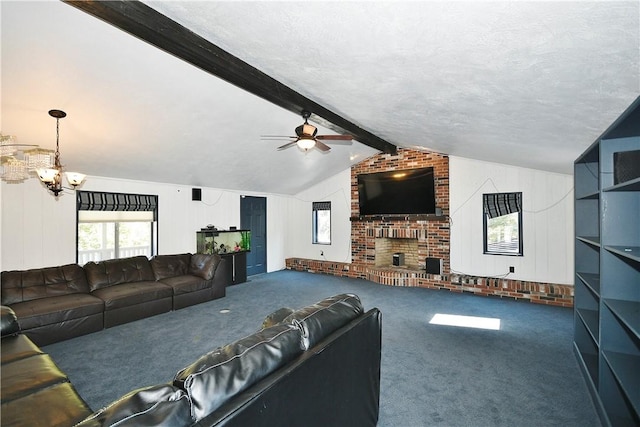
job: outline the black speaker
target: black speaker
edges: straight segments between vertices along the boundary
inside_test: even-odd
[[[201,189],[199,188],[192,188],[192,201],[201,201],[202,199]]]
[[[431,274],[440,275],[441,273],[441,259],[435,258],[426,258],[426,273]]]
[[[392,257],[392,264],[395,266],[400,266],[404,265],[404,261],[405,257],[404,253],[394,253]]]
[[[640,150],[633,150],[613,153],[614,165],[614,184],[623,183],[640,177]]]

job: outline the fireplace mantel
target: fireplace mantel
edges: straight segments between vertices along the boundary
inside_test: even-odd
[[[426,214],[424,215],[402,215],[368,216],[354,216],[350,217],[350,222],[369,222],[380,221],[384,222],[407,221],[447,221],[449,217],[441,215]]]

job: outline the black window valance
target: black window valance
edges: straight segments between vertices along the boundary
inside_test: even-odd
[[[158,202],[158,195],[146,195],[121,193],[101,192],[77,191],[77,210],[104,211],[150,211],[154,213],[154,220],[157,220]]]
[[[315,213],[315,211],[326,210],[331,210],[331,203],[330,201],[326,201],[324,202],[312,202],[312,209]]]
[[[483,206],[485,215],[490,219],[510,214],[516,212],[520,212],[522,209],[522,192],[515,192],[513,193],[501,193],[483,194]]]

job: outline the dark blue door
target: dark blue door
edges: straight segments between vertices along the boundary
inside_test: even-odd
[[[250,252],[247,253],[247,275],[249,276],[266,272],[266,242],[266,197],[241,196],[240,211],[240,215],[241,229],[246,229],[251,230],[251,245]]]

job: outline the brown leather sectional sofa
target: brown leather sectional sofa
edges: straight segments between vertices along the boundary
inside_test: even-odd
[[[12,308],[16,314],[21,329],[35,344],[42,346],[132,321],[218,298],[225,297],[228,262],[217,255],[187,254],[157,255],[150,260],[143,256],[86,263],[83,267],[76,264],[20,271],[6,271],[1,273],[1,304]]]
[[[257,332],[204,355],[175,374],[167,373],[168,382],[134,390],[105,407],[93,412],[78,394],[65,374],[31,340],[21,333],[14,313],[9,307],[2,307],[2,340],[0,348],[2,357],[1,426],[98,427],[169,426],[173,427],[212,426],[323,426],[376,426],[379,410],[381,340],[381,313],[375,308],[365,312],[358,297],[352,294],[340,294],[298,310],[283,308],[267,316]]]

